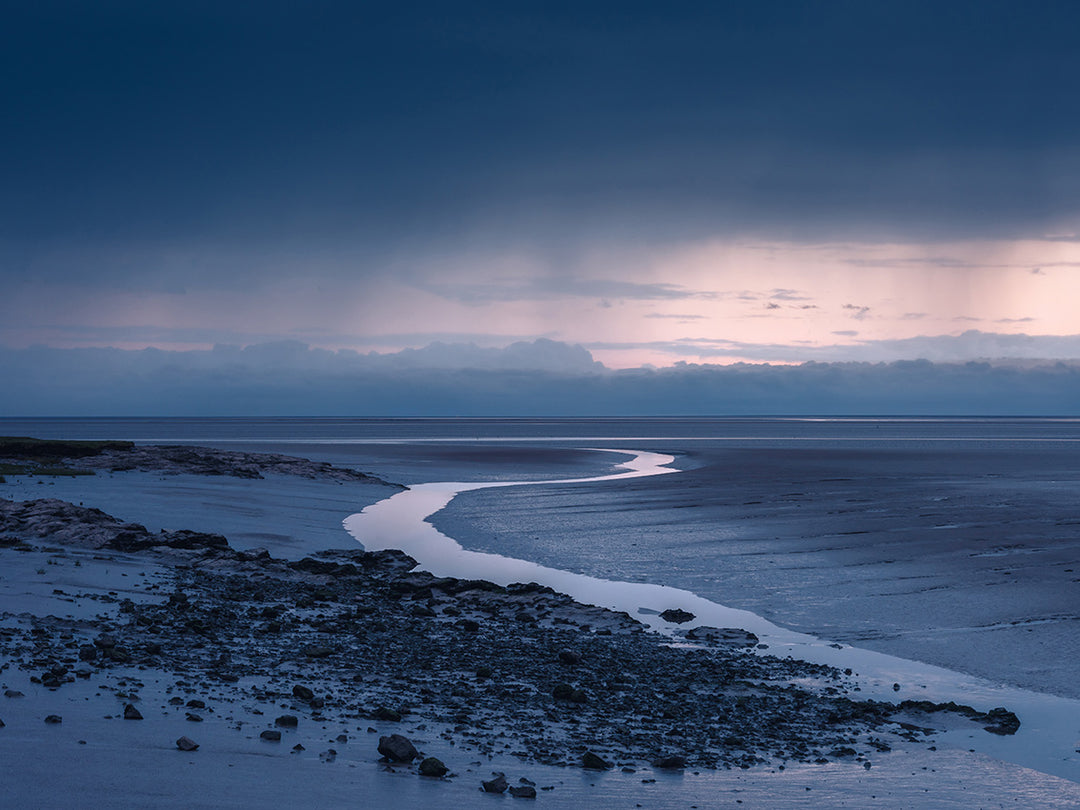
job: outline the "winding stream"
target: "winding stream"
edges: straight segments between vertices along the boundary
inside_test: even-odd
[[[439,482],[419,484],[378,502],[345,519],[344,528],[368,550],[401,549],[418,561],[420,568],[438,576],[484,579],[503,585],[519,582],[538,582],[584,603],[626,612],[654,630],[671,635],[676,627],[657,615],[667,608],[680,608],[696,615],[695,626],[737,627],[753,632],[768,649],[763,652],[852,669],[862,697],[896,701],[910,698],[970,704],[983,711],[1002,705],[1016,712],[1023,724],[1014,736],[1002,737],[984,732],[975,725],[937,734],[934,744],[975,751],[1080,783],[1080,701],[997,685],[986,680],[923,663],[842,645],[782,628],[749,611],[727,607],[681,589],[661,585],[604,580],[495,554],[468,550],[426,521],[462,492],[492,487],[589,484],[679,472],[667,466],[675,459],[665,454],[624,450],[602,450],[632,457],[619,465],[626,471],[601,476],[543,481]]]

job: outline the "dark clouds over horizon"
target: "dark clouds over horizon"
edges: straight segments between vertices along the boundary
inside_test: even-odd
[[[222,345],[209,351],[124,350],[105,348],[0,350],[0,378],[16,382],[0,390],[0,417],[51,416],[440,416],[845,415],[891,415],[1080,416],[1080,363],[1025,362],[1018,353],[1013,362],[809,362],[799,366],[676,364],[668,368],[606,369],[581,347],[551,341],[519,342],[503,349],[441,344],[386,355],[332,352],[289,341],[243,347]],[[1080,355],[1080,336],[1073,336],[1068,350]],[[992,344],[993,335],[975,335]]]
[[[62,274],[40,248],[199,241],[221,245],[362,242],[365,253],[392,254],[403,236],[435,242],[478,238],[567,243],[606,232],[619,237],[672,239],[737,230],[791,237],[799,231],[934,236],[1039,235],[1053,218],[1080,210],[1080,97],[1072,89],[1080,64],[1074,37],[1080,9],[1072,3],[987,2],[659,4],[634,2],[514,4],[197,3],[36,3],[7,8],[0,48],[4,110],[0,237],[6,266]],[[103,262],[99,276],[126,272]]]

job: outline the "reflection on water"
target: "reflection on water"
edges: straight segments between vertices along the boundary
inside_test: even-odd
[[[597,477],[548,481],[440,482],[420,484],[370,506],[344,520],[345,529],[368,550],[401,549],[418,561],[421,568],[437,576],[484,579],[503,585],[519,582],[538,582],[585,603],[628,613],[658,632],[669,633],[675,628],[657,615],[668,608],[680,608],[696,615],[695,624],[746,629],[756,634],[770,653],[855,670],[862,696],[885,700],[920,699],[966,703],[982,710],[1004,705],[1016,712],[1023,722],[1020,731],[1012,737],[998,737],[976,728],[940,733],[936,744],[977,751],[1080,782],[1080,701],[999,686],[981,679],[925,664],[828,642],[809,635],[788,631],[750,612],[726,607],[684,590],[658,585],[605,580],[503,556],[468,550],[426,520],[446,506],[458,493],[482,488],[555,484],[587,484],[674,473],[672,456],[649,452],[606,450],[631,457],[620,465],[624,471]]]

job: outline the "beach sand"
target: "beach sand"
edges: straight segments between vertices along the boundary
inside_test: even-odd
[[[81,680],[56,692],[29,682],[26,673],[8,665],[2,672],[3,688],[23,691],[25,698],[0,699],[0,754],[19,776],[10,783],[12,807],[69,807],[73,796],[107,796],[108,807],[190,806],[195,785],[201,807],[251,807],[288,796],[309,805],[346,806],[351,804],[477,806],[479,780],[498,770],[554,788],[537,799],[548,806],[573,807],[588,801],[604,806],[805,806],[810,795],[815,806],[936,807],[1007,806],[1073,807],[1080,805],[1080,785],[963,751],[927,751],[927,745],[900,746],[875,758],[871,771],[853,763],[754,768],[748,771],[690,771],[673,774],[640,765],[636,773],[596,773],[523,762],[504,754],[480,755],[450,746],[421,721],[370,725],[377,729],[305,726],[302,755],[265,743],[252,731],[266,724],[260,705],[237,699],[224,716],[199,724],[202,749],[190,755],[176,751],[172,740],[190,727],[173,713],[165,727],[114,719],[123,699],[114,696],[137,677],[143,706],[163,703],[171,685],[151,674],[119,674],[93,690]],[[659,478],[609,483],[601,489],[554,485],[463,494],[437,521],[473,548],[497,542],[499,553],[515,554],[515,544],[531,545],[530,560],[562,547],[557,564],[606,576],[629,570],[635,580],[656,572],[656,548],[662,549],[669,583],[699,591],[723,584],[719,602],[760,606],[760,613],[784,623],[788,607],[807,617],[807,629],[884,626],[877,644],[902,636],[895,628],[920,627],[906,612],[923,603],[910,592],[892,592],[908,573],[932,578],[935,567],[917,558],[916,545],[905,559],[882,528],[872,544],[853,543],[843,526],[865,522],[869,509],[848,518],[822,506],[807,511],[807,502],[859,503],[869,482],[835,480],[844,460],[819,456],[771,465],[712,452],[679,459],[686,472]],[[385,493],[345,490],[326,482],[189,480],[140,472],[40,485],[22,482],[0,488],[6,498],[26,487],[99,506],[111,502],[124,519],[155,514],[164,529],[235,530],[238,548],[266,545],[293,559],[332,534],[338,547],[356,547],[334,523]],[[6,566],[0,587],[5,628],[25,627],[31,615],[63,616],[74,609],[115,617],[116,597],[147,598],[145,583],[168,579],[169,571],[143,562],[87,559],[78,567],[48,564],[49,552],[32,552],[20,566]],[[392,730],[408,734],[453,767],[454,780],[430,780],[379,764],[373,739]],[[959,566],[960,583],[993,570],[990,556],[971,556],[968,541],[922,548],[943,560]],[[546,455],[535,475],[551,477],[597,470],[596,454]],[[694,569],[695,544],[715,542],[730,531],[738,546],[710,571]],[[962,476],[918,485],[927,498],[960,498],[981,461]],[[838,582],[855,592],[851,600],[885,603],[866,616],[840,593],[841,606],[829,607]],[[876,493],[893,493],[894,515],[909,515],[911,496],[879,482]],[[1033,606],[1021,582],[1006,607],[1014,613]],[[344,731],[350,738],[331,763],[319,757]],[[528,451],[505,453],[507,476],[528,458]],[[406,455],[379,448],[374,454],[408,467]],[[113,597],[107,604],[68,596],[74,591]],[[831,526],[803,532],[811,547],[801,544],[792,527]],[[456,450],[444,448],[439,464],[452,469]],[[762,553],[765,545],[787,537],[788,549]],[[65,716],[62,725],[48,726],[42,719],[51,712]],[[469,452],[461,460],[480,467],[490,460]],[[887,459],[882,482],[900,474]],[[55,764],[58,754],[67,766],[58,777]],[[102,713],[102,691],[114,706]],[[956,621],[961,636],[978,636]],[[1034,503],[1024,507],[1034,514],[1045,507]],[[924,612],[927,636],[934,616]],[[997,595],[985,605],[999,608]]]
[[[669,584],[733,607],[744,608],[783,626],[835,641],[939,665],[1012,685],[1077,698],[1080,690],[1071,662],[1080,657],[1080,470],[1073,452],[919,448],[854,450],[707,448],[666,443],[663,450],[680,455],[681,474],[588,487],[560,486],[494,489],[463,493],[432,522],[469,548],[525,558],[604,578]]]

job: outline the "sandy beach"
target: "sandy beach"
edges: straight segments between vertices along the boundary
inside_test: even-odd
[[[169,595],[186,590],[195,601],[221,597],[213,577],[267,577],[266,560],[248,552],[250,557],[193,565],[201,551],[167,549],[164,560],[143,554],[107,553],[34,542],[27,549],[5,549],[1,597],[5,631],[4,689],[24,695],[0,702],[0,743],[25,778],[15,794],[17,806],[65,807],[77,782],[110,791],[110,806],[137,806],[153,795],[155,803],[168,806],[181,778],[176,763],[182,761],[187,774],[197,774],[216,798],[208,806],[248,807],[283,790],[305,790],[304,796],[332,807],[345,802],[358,789],[384,796],[390,806],[408,806],[412,801],[437,801],[448,806],[474,806],[482,779],[490,779],[493,771],[503,771],[513,786],[521,776],[538,785],[540,802],[572,807],[587,796],[612,806],[686,807],[721,795],[731,804],[755,799],[761,806],[793,806],[813,790],[818,806],[916,807],[929,790],[936,806],[971,806],[973,796],[985,800],[987,807],[1016,801],[1047,807],[1073,807],[1080,799],[1075,783],[946,745],[936,751],[935,740],[955,734],[958,723],[970,733],[991,736],[962,716],[926,715],[910,725],[938,733],[925,737],[895,724],[847,733],[853,754],[839,753],[845,746],[837,739],[826,745],[827,723],[817,731],[803,730],[794,735],[813,746],[820,756],[800,757],[797,748],[781,755],[782,745],[767,743],[754,747],[760,762],[727,761],[736,771],[710,769],[723,761],[710,763],[700,757],[675,771],[654,766],[656,752],[635,759],[628,748],[610,771],[586,771],[581,768],[582,747],[601,753],[620,750],[605,734],[611,734],[611,718],[598,717],[567,738],[566,718],[581,723],[584,715],[564,717],[561,735],[515,733],[535,706],[527,701],[517,710],[518,686],[503,684],[497,671],[504,666],[519,676],[522,668],[512,663],[519,649],[536,650],[535,644],[548,644],[549,670],[559,665],[558,653],[576,642],[617,650],[640,643],[650,635],[632,618],[585,616],[592,609],[540,607],[551,612],[535,624],[535,605],[530,605],[533,622],[523,621],[521,596],[496,597],[511,599],[513,610],[482,609],[485,656],[495,665],[472,662],[471,671],[456,676],[469,689],[476,690],[477,666],[492,669],[484,689],[457,700],[486,715],[467,734],[458,729],[441,698],[422,694],[417,702],[418,686],[395,666],[392,673],[342,661],[359,685],[346,688],[342,670],[332,668],[322,656],[255,655],[277,661],[277,668],[237,662],[235,682],[227,676],[229,661],[206,654],[193,655],[179,667],[115,662],[85,678],[72,673],[72,682],[51,688],[40,682],[49,643],[77,651],[104,631],[98,625],[121,626],[126,618],[149,616]],[[2,495],[19,501],[33,495],[59,496],[79,504],[117,507],[115,514],[126,521],[156,515],[160,526],[147,521],[148,530],[183,528],[226,533],[234,550],[267,546],[280,561],[299,560],[316,552],[316,545],[356,554],[356,544],[339,527],[343,518],[395,492],[385,484],[365,483],[344,487],[341,482],[270,475],[260,481],[183,474],[162,476],[146,470],[98,474],[96,477],[40,483],[28,479],[5,484]],[[525,539],[513,521],[549,528],[546,535],[555,546],[564,527],[577,520],[582,543],[564,545],[565,568],[586,570],[584,548],[615,561],[610,536],[636,537],[619,550],[624,564],[635,559],[631,545],[670,521],[678,499],[664,492],[669,480],[692,486],[701,508],[715,513],[741,498],[747,524],[758,505],[751,494],[718,484],[718,467],[734,467],[726,454],[679,455],[683,473],[639,480],[620,481],[598,488],[573,485],[488,489],[460,495],[435,522],[445,529],[455,522],[476,521],[472,531],[455,533],[472,547],[484,548],[486,532],[497,517],[502,554],[511,554]],[[535,469],[528,469],[529,450],[500,450],[501,457],[477,451],[462,452],[461,466],[486,467],[488,481],[500,479],[498,457],[506,464],[505,476],[525,468],[526,477],[573,477],[612,469],[612,459],[584,450],[538,453]],[[371,604],[388,626],[396,621],[391,616],[404,613],[408,623],[435,622],[414,631],[435,640],[462,618],[460,599],[467,598],[439,588],[419,604],[396,593],[394,601]],[[423,752],[444,760],[454,775],[440,780],[416,776],[416,765],[379,763],[378,738],[398,732],[415,740]],[[77,745],[71,779],[42,787],[40,777],[56,744]],[[844,687],[842,673],[758,676],[759,683],[788,681],[810,689],[809,695]],[[185,718],[188,699],[200,700],[215,710],[203,713],[199,751],[183,755],[173,741],[196,724]],[[695,693],[693,700],[679,703],[706,709],[706,716],[688,715],[665,728],[681,727],[683,734],[715,724],[716,699]],[[321,593],[308,612],[331,615],[344,609],[353,623],[361,619],[355,600],[347,604]],[[270,578],[300,576],[295,587],[325,589],[335,578],[289,568],[287,562]],[[296,712],[302,721],[296,730],[286,726],[280,743],[260,739],[259,730],[274,730],[273,715]],[[290,688],[301,681],[335,697],[314,710]],[[758,480],[746,477],[747,463],[741,465],[745,487],[766,486],[793,491],[765,465]],[[154,723],[121,721],[124,702],[134,693]],[[633,660],[660,663],[668,656],[703,652],[657,648],[653,640]],[[677,735],[664,747],[698,752],[723,750],[705,737],[691,745]],[[848,554],[848,564],[837,567],[843,577],[851,567],[870,568],[865,559],[856,567],[849,547],[816,549],[816,556]],[[410,702],[414,712],[390,720],[376,716],[378,709]],[[734,561],[748,572],[747,577],[764,579],[770,563],[765,559],[757,572],[745,563],[755,555],[744,552]],[[601,507],[615,517],[602,537],[588,515]],[[395,465],[407,466],[401,453],[395,462],[365,469],[389,479]],[[435,463],[453,467],[456,452],[452,447],[431,455]],[[832,511],[820,491],[806,494],[826,515]],[[543,562],[543,543],[521,556]],[[591,626],[586,636],[555,619]],[[56,727],[43,723],[49,713],[64,716]],[[372,455],[390,459],[396,451],[374,448]],[[809,480],[796,463],[791,479]],[[703,493],[724,491],[723,501],[710,500]],[[682,520],[681,530],[694,532],[694,520]],[[296,595],[278,595],[276,604],[295,601]],[[656,707],[631,712],[636,721]],[[311,633],[311,623],[297,627],[297,633]],[[290,754],[293,737],[304,749]],[[545,745],[559,756],[537,754]],[[677,551],[671,572],[680,575]],[[239,601],[254,610],[250,594]],[[819,580],[819,601],[828,584]],[[453,683],[453,678],[439,676],[440,685]],[[126,795],[116,795],[116,786],[125,786]],[[598,570],[593,562],[593,574],[623,572]],[[816,563],[831,572],[836,564]],[[647,504],[651,520],[641,520]],[[1012,601],[1014,611],[1028,603]],[[843,482],[825,481],[834,490]],[[345,774],[328,779],[316,774]],[[532,692],[540,693],[536,681],[530,685]],[[332,535],[338,542],[319,543]],[[909,777],[920,774],[917,787]]]

